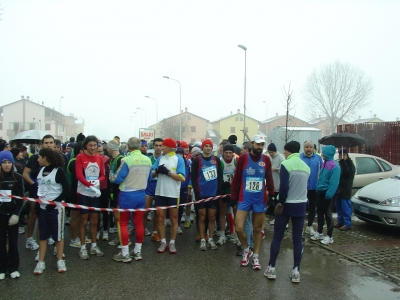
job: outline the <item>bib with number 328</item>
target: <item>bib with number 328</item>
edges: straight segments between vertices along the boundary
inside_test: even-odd
[[[212,166],[202,169],[203,175],[206,181],[208,181],[215,180],[217,177],[217,170],[215,166]]]
[[[263,178],[261,177],[246,177],[246,183],[245,190],[249,192],[254,192],[254,193],[263,191],[262,190],[263,182]]]

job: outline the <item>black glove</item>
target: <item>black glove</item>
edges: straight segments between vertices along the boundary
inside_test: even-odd
[[[167,169],[164,164],[163,164],[159,166],[156,171],[158,173],[156,174],[161,174],[168,175],[170,172],[171,171]]]
[[[227,190],[226,189],[230,188],[231,184],[228,182],[223,182],[222,187],[223,190]]]
[[[233,207],[237,206],[238,200],[236,199],[230,199],[230,203],[231,207]]]

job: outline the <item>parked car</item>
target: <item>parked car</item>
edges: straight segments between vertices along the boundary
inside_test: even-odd
[[[355,216],[364,221],[394,227],[400,227],[400,172],[399,174],[391,178],[375,182],[364,187],[358,191],[356,193],[351,199]]]
[[[359,189],[371,183],[388,178],[393,177],[400,173],[400,166],[394,165],[387,161],[381,158],[371,155],[356,153],[349,153],[349,157],[352,159],[356,169],[356,172],[353,184],[353,193]],[[336,154],[334,158],[338,159],[338,154]]]

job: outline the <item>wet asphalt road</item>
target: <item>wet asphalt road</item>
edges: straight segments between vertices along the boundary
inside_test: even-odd
[[[105,253],[105,257],[92,257],[87,261],[79,260],[78,249],[66,246],[65,250],[67,270],[66,274],[57,274],[56,259],[52,254],[53,246],[49,246],[46,258],[46,269],[42,275],[33,275],[35,264],[34,259],[36,251],[25,250],[25,234],[20,235],[21,279],[7,279],[0,281],[0,299],[7,299],[192,299],[357,299],[400,299],[400,290],[397,284],[377,272],[323,248],[306,237],[301,269],[301,282],[297,284],[291,283],[289,276],[292,268],[293,260],[290,228],[286,233],[276,265],[277,279],[273,282],[263,276],[269,257],[269,249],[272,236],[272,229],[268,224],[266,230],[266,239],[262,241],[262,246],[260,255],[261,271],[254,271],[250,264],[246,267],[239,267],[240,257],[235,256],[236,246],[229,242],[216,250],[198,251],[199,244],[194,241],[197,232],[194,226],[187,230],[182,226],[184,233],[177,238],[177,255],[172,255],[168,253],[160,254],[156,252],[158,244],[146,236],[142,251],[143,260],[129,263],[119,263],[112,260],[112,255],[118,252],[117,246],[110,246],[104,240],[97,243]],[[69,228],[66,232],[66,244],[69,244]],[[109,236],[114,239],[116,233]],[[367,226],[363,230],[372,229]]]

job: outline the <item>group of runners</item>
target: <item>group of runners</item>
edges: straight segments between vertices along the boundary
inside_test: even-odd
[[[21,198],[11,198],[6,195],[24,196],[23,180],[29,186],[29,196],[43,201],[28,202],[31,208],[27,225],[26,248],[37,252],[34,274],[40,274],[46,269],[45,258],[47,245],[55,242],[55,252],[58,272],[63,273],[67,270],[64,258],[64,232],[66,222],[71,230],[70,246],[78,248],[80,260],[88,260],[90,256],[104,256],[96,241],[101,238],[108,241],[110,233],[118,232],[118,238],[109,241],[109,245],[118,245],[119,252],[112,256],[116,262],[129,262],[143,259],[142,246],[145,235],[152,235],[151,239],[160,243],[157,252],[177,254],[177,236],[181,229],[179,224],[182,220],[186,228],[191,227],[191,205],[181,205],[194,201],[199,247],[200,251],[215,250],[230,238],[237,244],[236,255],[241,256],[240,265],[244,267],[251,263],[254,270],[261,270],[259,254],[264,231],[268,201],[270,205],[283,206],[283,214],[276,213],[270,261],[264,275],[270,279],[276,279],[275,264],[284,231],[290,218],[293,224],[294,262],[292,273],[292,282],[300,282],[299,274],[302,246],[301,236],[303,228],[307,197],[310,168],[299,156],[300,144],[296,142],[289,142],[284,149],[285,160],[280,158],[278,166],[272,163],[277,153],[273,146],[268,146],[268,155],[262,154],[267,143],[262,135],[256,135],[240,149],[236,144],[236,136],[222,141],[216,152],[212,141],[207,139],[190,147],[186,142],[157,138],[153,140],[154,153],[148,155],[148,142],[132,137],[126,142],[127,152],[122,151],[118,136],[107,142],[92,136],[78,136],[77,140],[68,144],[63,153],[56,150],[54,136],[46,135],[42,140],[39,152],[31,156],[21,176],[13,168],[14,161],[8,151],[0,151],[1,172],[0,241],[0,281],[8,272],[13,279],[19,277],[18,230],[19,212],[22,206]],[[103,208],[118,208],[118,211],[100,213],[83,207]],[[67,209],[56,202],[67,202],[84,206],[80,208]],[[38,244],[33,236],[36,219],[38,220]],[[164,208],[154,210],[154,217],[142,208]],[[134,243],[130,252],[130,235],[134,231]],[[152,220],[152,232],[146,228],[147,220]],[[4,253],[5,243],[8,235],[8,252]],[[170,233],[166,233],[166,223],[170,224]],[[51,200],[55,203],[47,204],[46,200]],[[91,245],[89,252],[85,244]]]

